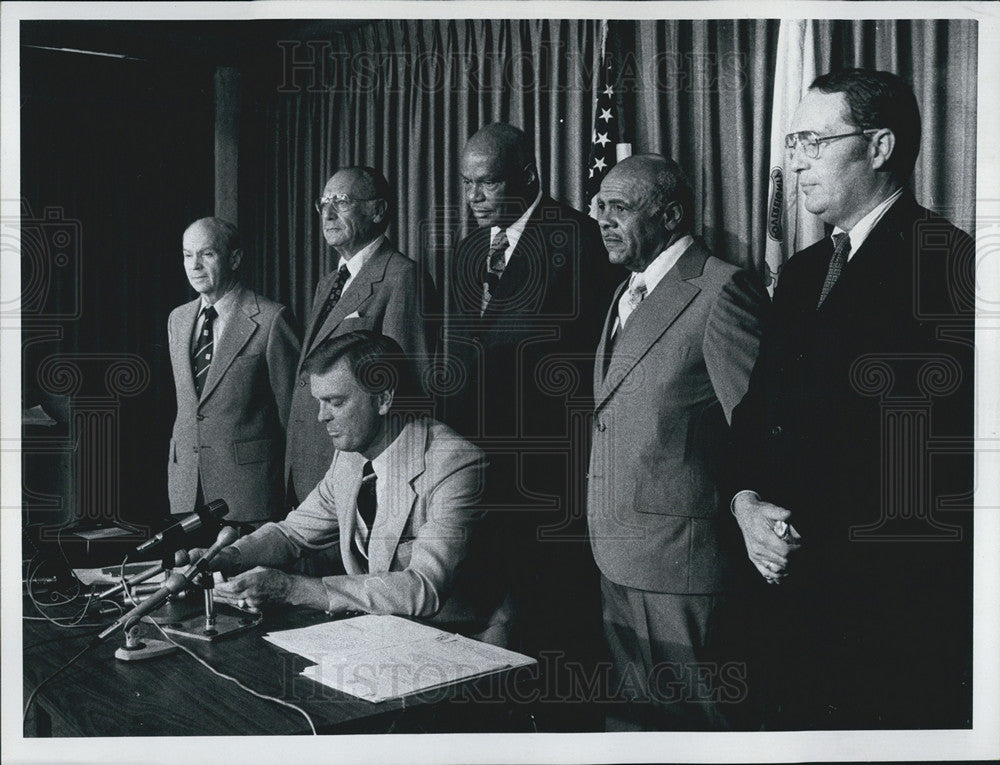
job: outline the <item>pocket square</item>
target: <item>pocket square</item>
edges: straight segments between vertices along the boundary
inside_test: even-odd
[[[356,319],[360,319],[361,317],[358,312],[359,311],[355,311],[344,317],[344,320]]]

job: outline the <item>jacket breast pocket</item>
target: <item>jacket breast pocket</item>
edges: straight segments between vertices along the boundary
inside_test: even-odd
[[[355,315],[344,319],[339,326],[337,334],[360,330],[376,331],[379,328],[376,326],[375,317]]]
[[[264,462],[270,459],[273,447],[271,439],[261,439],[255,440],[236,442],[233,445],[235,462],[238,464],[248,464]]]

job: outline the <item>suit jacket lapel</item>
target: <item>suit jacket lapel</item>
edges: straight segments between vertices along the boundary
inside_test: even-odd
[[[348,574],[360,574],[364,573],[359,567],[353,548],[355,534],[357,530],[356,514],[357,498],[361,483],[362,469],[366,459],[362,455],[355,453],[338,452],[335,458],[336,464],[333,489],[340,535],[340,545],[343,564]]]
[[[191,342],[197,318],[201,305],[201,298],[199,297],[182,307],[178,315],[178,332],[171,349],[173,367],[181,371],[179,376],[181,384],[185,386],[184,395],[191,399],[196,399],[191,354]]]
[[[617,306],[622,294],[628,285],[628,278],[615,290],[614,296],[605,318],[601,336],[595,357],[593,389],[596,396],[600,392],[605,378],[609,360],[608,346],[611,340],[610,333],[617,316]]]
[[[388,476],[378,478],[386,483],[382,493],[386,507],[379,506],[369,544],[369,569],[371,573],[380,573],[389,571],[403,531],[412,513],[417,497],[413,484],[414,480],[424,472],[427,434],[426,421],[418,420],[406,425],[392,448],[394,456],[387,468]]]
[[[629,319],[625,328],[615,342],[610,363],[602,384],[595,397],[596,408],[600,408],[628,375],[652,346],[700,292],[699,288],[688,281],[702,274],[708,251],[696,240],[667,273],[649,296],[642,302]]]
[[[345,317],[357,310],[359,306],[373,294],[378,284],[384,279],[387,265],[394,248],[387,238],[378,249],[369,258],[359,272],[352,280],[321,326],[309,348],[309,353],[332,333]],[[323,305],[331,292],[335,279],[331,280],[322,297],[322,302],[317,298],[316,310]]]
[[[212,393],[235,358],[257,330],[259,326],[254,318],[259,312],[256,297],[241,286],[237,286],[238,294],[232,308],[232,314],[227,324],[225,333],[215,345],[213,357],[202,393],[201,401],[204,401]]]

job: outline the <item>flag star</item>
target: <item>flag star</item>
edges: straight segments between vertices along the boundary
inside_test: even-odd
[[[613,118],[609,109],[602,109],[601,114],[597,119],[602,119],[608,122]]]
[[[594,169],[599,170],[604,170],[607,166],[602,157],[596,157],[595,162]]]
[[[598,134],[598,137],[594,138],[594,143],[599,143],[603,147],[610,142],[607,133]]]
[[[603,90],[604,94],[610,96],[614,94],[614,92],[613,88],[610,84]]]

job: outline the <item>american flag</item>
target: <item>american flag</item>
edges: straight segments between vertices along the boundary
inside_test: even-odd
[[[625,126],[622,119],[624,113],[619,83],[619,46],[609,42],[608,22],[604,22],[602,41],[603,52],[593,122],[592,142],[588,163],[585,196],[589,206],[599,190],[602,181],[607,173],[617,162],[631,155],[631,144],[625,141]]]

